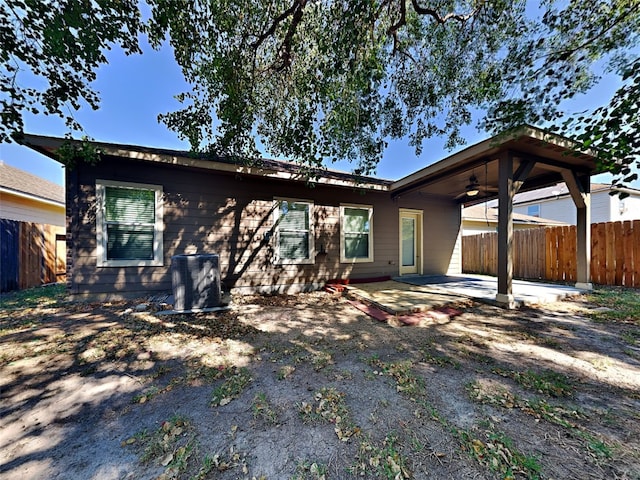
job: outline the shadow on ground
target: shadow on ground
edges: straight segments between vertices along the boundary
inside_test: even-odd
[[[546,308],[505,311],[485,305],[467,303],[459,316],[426,320],[412,327],[376,322],[337,296],[316,293],[302,296],[236,298],[232,312],[158,317],[151,311],[127,314],[136,304],[70,304],[2,310],[0,364],[0,478],[120,479],[125,478],[484,478],[639,478],[640,357],[637,325],[595,323],[585,316],[582,300],[562,302]]]

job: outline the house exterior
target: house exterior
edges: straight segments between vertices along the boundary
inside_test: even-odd
[[[517,194],[514,198],[514,204],[513,208],[514,214],[521,214],[549,219],[572,225],[576,225],[576,216],[575,207],[565,184],[559,183],[541,189]],[[591,183],[591,223],[596,223],[617,221],[634,220],[640,219],[640,190],[631,188],[614,188],[607,184]],[[617,194],[611,195],[616,192],[623,192],[629,195],[625,198],[621,199]]]
[[[0,292],[23,289],[64,280],[66,251],[65,244],[65,193],[63,187],[0,161]]]
[[[482,167],[487,174],[480,184],[493,187],[503,202],[511,202],[506,182],[515,182],[524,190],[559,182],[561,172],[573,174],[580,186],[596,166],[590,154],[567,155],[567,140],[530,126],[505,135],[488,139],[394,182],[320,169],[311,179],[297,164],[263,159],[254,165],[233,162],[223,158],[203,158],[187,152],[118,144],[94,143],[100,154],[100,161],[93,165],[78,160],[73,169],[66,170],[67,228],[67,286],[73,296],[128,297],[171,291],[171,257],[183,254],[218,254],[223,287],[234,292],[292,292],[321,288],[329,279],[359,280],[407,275],[461,274],[461,205],[471,201],[486,201],[496,195],[487,191],[471,198],[464,193],[471,174]],[[65,139],[26,134],[23,143],[53,159]],[[499,270],[497,301],[512,305],[510,267]],[[499,231],[509,233],[510,215],[499,218]],[[508,248],[500,249],[505,265],[512,260]],[[506,246],[510,237],[499,234]]]
[[[469,206],[462,209],[462,236],[476,235],[483,233],[497,232],[498,224],[498,209],[495,207],[490,207],[486,204]],[[544,227],[565,225],[565,223],[553,220],[531,216],[513,212],[513,230],[519,230]]]
[[[56,184],[0,161],[0,219],[4,219],[17,221],[59,226],[65,227],[65,198],[64,187]]]
[[[438,201],[426,203],[417,193],[392,202],[388,194],[389,181],[327,172],[311,187],[295,165],[284,162],[265,161],[261,167],[239,167],[230,163],[189,158],[188,153],[118,146],[115,150],[102,147],[110,152],[95,166],[80,162],[67,172],[68,257],[68,284],[72,294],[83,296],[99,295],[134,296],[171,290],[171,257],[179,254],[218,253],[220,258],[222,284],[234,292],[289,292],[320,288],[329,279],[355,279],[397,275],[401,272],[422,273],[453,273],[461,271],[459,238],[460,204]],[[438,225],[438,236],[422,235],[423,224]]]

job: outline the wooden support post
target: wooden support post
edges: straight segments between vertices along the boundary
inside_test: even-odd
[[[513,157],[511,152],[504,152],[499,159],[499,203],[498,226],[498,289],[496,297],[497,303],[508,308],[515,308],[515,303],[512,291],[513,269],[513,204],[514,186]]]
[[[593,288],[590,275],[591,249],[591,233],[590,178],[588,174],[580,177],[576,177],[576,183],[580,191],[580,201],[575,201],[577,209],[577,228],[576,275],[576,288],[590,290]]]

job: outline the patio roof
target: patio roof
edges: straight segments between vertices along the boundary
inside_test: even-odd
[[[516,193],[556,184],[564,180],[577,208],[577,242],[576,251],[578,288],[590,290],[590,176],[598,171],[595,152],[581,150],[575,141],[530,126],[524,126],[479,143],[395,182],[390,186],[394,198],[417,193],[425,197],[457,202],[469,206],[498,197],[498,249],[497,268],[498,272],[496,302],[509,308],[517,305],[513,288],[513,198]]]
[[[498,196],[499,178],[499,157],[508,151],[513,157],[513,169],[514,173],[528,162],[534,163],[519,191],[531,190],[565,181],[562,172],[569,170],[579,175],[593,175],[597,170],[595,154],[589,151],[578,151],[576,142],[531,126],[525,126],[513,131],[496,136],[476,144],[401,179],[391,185],[392,194],[396,197],[415,192],[430,196],[448,200],[453,200],[469,205],[480,203]],[[471,197],[464,195],[473,175],[477,179],[480,192],[475,196]]]

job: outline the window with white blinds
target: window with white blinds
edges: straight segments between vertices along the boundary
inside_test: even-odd
[[[96,185],[97,204],[98,266],[129,266],[162,265],[162,208],[161,203],[162,187],[157,186],[97,180]]]
[[[274,210],[275,220],[276,263],[314,263],[313,242],[313,232],[311,219],[313,203],[305,201],[278,199]]]
[[[373,238],[372,234],[373,220],[373,208],[370,206],[344,205],[340,207],[341,227],[341,262],[373,262]]]

